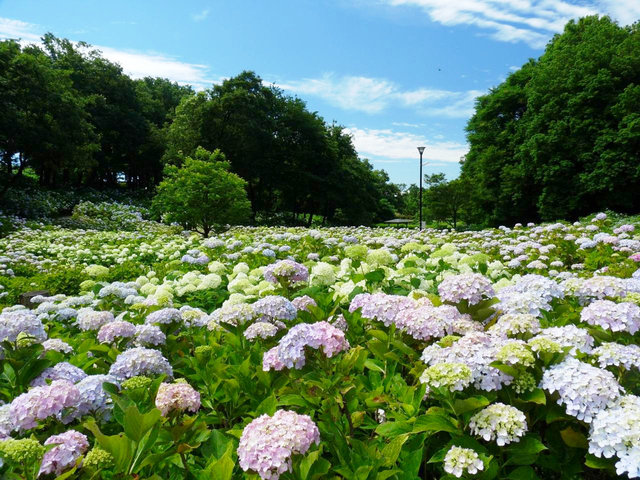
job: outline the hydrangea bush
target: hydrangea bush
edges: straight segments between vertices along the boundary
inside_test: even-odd
[[[416,480],[426,478],[529,479],[640,478],[640,238],[637,219],[602,214],[579,222],[507,227],[471,232],[370,228],[234,228],[207,239],[150,222],[140,210],[113,204],[80,204],[68,228],[11,219],[12,228],[0,242],[0,478],[151,479]],[[43,290],[22,305],[18,300],[21,293]]]

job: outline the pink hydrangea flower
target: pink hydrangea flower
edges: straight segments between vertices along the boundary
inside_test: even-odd
[[[313,443],[320,444],[320,434],[316,425],[308,415],[300,415],[294,412],[283,410],[279,410],[271,417],[265,414],[254,420],[244,428],[237,451],[240,465],[243,470],[256,472],[263,480],[276,480],[285,472],[292,470],[291,456],[295,454],[305,454]]]
[[[175,383],[171,384],[163,383],[159,387],[155,402],[157,408],[161,411],[163,416],[167,416],[172,411],[188,411],[195,413],[200,407],[200,393],[187,383]]]

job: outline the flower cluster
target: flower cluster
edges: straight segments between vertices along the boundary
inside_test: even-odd
[[[42,462],[39,473],[40,475],[53,473],[56,475],[60,475],[69,468],[75,465],[78,458],[86,452],[90,446],[86,436],[74,430],[69,430],[61,434],[49,437],[44,443],[45,446],[50,445],[54,445],[54,447],[45,453]]]
[[[476,474],[480,471],[484,470],[484,463],[473,449],[452,446],[446,454],[444,460],[444,471],[459,478],[465,473],[472,475]]]
[[[471,274],[453,275],[446,277],[438,287],[438,291],[442,300],[453,303],[459,303],[464,300],[470,305],[474,305],[479,303],[485,298],[492,298],[495,294],[494,290],[490,281],[485,276],[475,273],[469,273]]]
[[[346,339],[344,332],[325,321],[312,324],[300,324],[293,327],[280,341],[278,345],[264,354],[263,363],[263,368],[266,372],[272,369],[281,370],[286,367],[300,369],[306,364],[305,347],[309,347],[313,349],[321,349],[327,357],[331,357],[335,354],[349,349],[349,343]]]
[[[77,387],[65,380],[55,380],[49,385],[36,387],[17,397],[11,402],[10,413],[10,417],[15,429],[22,431],[30,430],[38,425],[38,421],[53,417],[60,419],[64,409],[76,406],[80,397],[80,393]]]
[[[623,391],[613,374],[607,371],[582,362],[572,357],[568,357],[565,361],[550,368],[544,372],[540,387],[552,393],[557,392],[559,405],[565,405],[567,414],[571,415],[589,424],[598,412],[617,400]]]
[[[134,376],[143,375],[168,375],[170,378],[173,374],[173,369],[167,359],[163,357],[159,351],[142,347],[137,347],[125,351],[118,356],[110,368],[109,374],[119,380],[123,380]]]
[[[599,326],[606,330],[610,330],[614,332],[627,332],[633,335],[640,329],[640,306],[630,302],[617,303],[607,300],[596,300],[585,307],[581,312],[581,321],[590,325]]]
[[[300,415],[294,412],[283,410],[279,410],[271,417],[265,414],[255,419],[245,427],[242,433],[237,451],[240,466],[243,470],[256,472],[263,480],[278,480],[280,475],[292,469],[291,459],[294,454],[305,454],[313,444],[320,444],[320,434],[318,428],[310,417],[306,415]]]
[[[496,403],[485,408],[473,416],[469,422],[469,427],[472,433],[481,437],[486,441],[491,441],[495,440],[498,446],[503,446],[515,442],[519,442],[520,438],[526,433],[527,429],[526,417],[521,411],[514,407],[500,403]]]
[[[252,341],[258,338],[266,339],[271,337],[277,334],[278,330],[277,326],[273,324],[265,322],[256,322],[251,325],[245,330],[244,335],[246,339]]]
[[[297,309],[289,300],[284,297],[271,295],[261,299],[254,303],[253,306],[254,311],[257,316],[261,316],[263,320],[272,322],[280,320],[281,321],[289,321],[295,319],[297,316]]]
[[[460,363],[442,363],[428,367],[423,373],[420,378],[420,382],[426,384],[431,388],[446,388],[451,392],[458,391],[462,391],[472,383],[473,378],[471,370],[468,366]]]
[[[282,260],[265,267],[263,274],[265,280],[276,285],[282,281],[287,283],[296,282],[306,282],[309,278],[309,270],[303,265],[291,260]]]
[[[599,457],[611,458],[616,455],[619,459],[616,465],[617,475],[627,474],[630,478],[640,477],[640,421],[640,397],[629,395],[622,397],[609,407],[598,412],[591,425],[589,440],[589,453]]]
[[[188,411],[195,413],[200,407],[200,393],[187,383],[181,382],[170,384],[162,383],[158,390],[155,402],[157,408],[161,411],[163,416],[167,416],[170,412],[175,411],[181,412]]]

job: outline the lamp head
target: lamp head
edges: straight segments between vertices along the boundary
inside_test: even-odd
[[[419,146],[421,147],[417,147],[418,150],[421,155],[422,155],[425,149],[425,147],[423,146]]]

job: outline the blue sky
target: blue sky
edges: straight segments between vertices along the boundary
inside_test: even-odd
[[[640,0],[189,0],[177,1],[115,0],[0,0],[0,38],[17,38],[34,43],[47,31],[75,41],[83,40],[101,49],[106,57],[121,64],[126,72],[135,77],[161,76],[202,89],[247,69],[255,71],[266,81],[306,100],[310,109],[349,128],[359,154],[388,172],[394,183],[417,183],[419,166],[417,146],[425,145],[425,173],[445,172],[451,179],[459,174],[458,161],[467,151],[464,127],[473,110],[474,98],[496,85],[526,61],[541,54],[547,41],[570,19],[590,14],[609,14],[624,25],[640,20]]]

